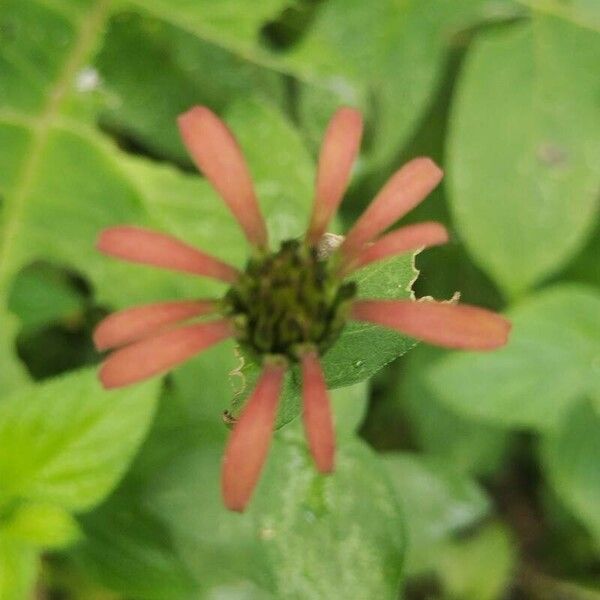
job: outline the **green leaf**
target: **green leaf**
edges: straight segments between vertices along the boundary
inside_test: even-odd
[[[506,431],[501,428],[469,417],[453,410],[440,400],[427,384],[428,373],[448,352],[426,345],[420,345],[406,356],[403,360],[402,378],[396,388],[398,401],[407,414],[412,431],[420,448],[430,455],[460,471],[480,475],[489,474],[497,469],[506,453],[508,440]]]
[[[190,570],[200,582],[240,578],[249,579],[278,598],[371,598],[392,599],[397,597],[403,550],[402,523],[393,492],[378,461],[362,443],[348,441],[339,448],[336,473],[326,478],[316,472],[304,444],[289,436],[273,444],[268,464],[250,506],[243,515],[228,513],[222,506],[218,489],[220,457],[220,447],[212,453],[206,445],[193,452],[180,456],[155,483],[150,502],[158,516],[166,521]]]
[[[46,549],[55,549],[64,547],[72,543],[79,537],[80,531],[76,522],[69,512],[62,508],[51,504],[50,503],[25,503],[17,506],[4,526],[5,533],[22,542],[37,548]]]
[[[551,429],[559,425],[574,402],[599,390],[597,362],[600,355],[600,296],[594,288],[562,284],[532,297],[508,314],[513,326],[508,345],[491,353],[453,353],[432,368],[430,374],[430,381],[437,396],[460,414],[512,427],[529,427],[541,430]]]
[[[26,174],[14,182],[15,190],[7,196],[8,218],[4,226],[10,232],[1,247],[5,268],[0,274],[0,303],[3,280],[7,284],[17,270],[40,257],[68,267],[87,276],[93,285],[98,301],[114,306],[196,295],[222,293],[217,284],[120,263],[101,257],[94,249],[94,240],[102,227],[121,222],[150,226],[176,235],[238,265],[244,264],[246,250],[241,234],[223,204],[203,180],[127,156],[86,125],[62,116],[58,98],[69,105],[68,89],[75,72],[74,61],[87,56],[80,47],[84,41],[89,45],[88,28],[99,25],[98,6],[88,17],[93,21],[80,31],[80,39],[66,60],[65,70],[53,89],[57,100],[46,108],[49,112],[41,130],[32,116],[15,112],[0,116],[0,137],[3,130],[17,133],[30,141],[30,150],[37,159],[25,158],[21,169]],[[227,119],[245,151],[274,243],[302,235],[308,216],[313,194],[314,166],[298,134],[279,114],[262,102],[235,102],[230,108]],[[324,365],[331,387],[344,386],[363,380],[410,347],[414,343],[395,333],[372,325],[350,325],[336,348],[328,354]],[[411,256],[360,271],[357,278],[361,294],[378,297],[408,297],[408,284],[414,277]],[[287,421],[298,414],[297,404],[287,411]],[[13,171],[0,172],[0,180],[9,181]]]
[[[236,102],[227,113],[227,121],[243,149],[251,170],[263,212],[267,221],[271,246],[275,247],[282,241],[303,235],[307,225],[313,200],[314,176],[314,163],[298,131],[278,111],[271,109],[263,102],[256,100]]]
[[[0,363],[2,367],[0,370],[0,387],[6,394],[26,383],[27,377],[24,367],[18,361],[14,353],[14,341],[18,327],[18,322],[15,316],[9,313],[0,306],[0,330],[4,339],[0,339]]]
[[[18,500],[52,503],[67,509],[77,511],[88,509],[103,499],[119,480],[147,431],[153,415],[157,393],[157,382],[151,382],[123,391],[105,392],[97,381],[95,371],[89,370],[60,377],[38,386],[26,387],[0,402],[0,505]]]
[[[0,599],[5,600],[23,600],[31,597],[36,579],[39,559],[36,550],[32,547],[16,540],[0,531]]]
[[[171,21],[185,29],[197,32],[200,37],[237,51],[242,55],[248,53],[253,54],[260,38],[260,28],[267,21],[277,16],[279,12],[285,8],[290,0],[263,0],[253,5],[251,11],[243,0],[210,0],[199,3],[186,0],[129,0],[129,4],[140,7],[157,16]]]
[[[572,407],[566,416],[560,428],[544,439],[541,454],[546,473],[557,495],[591,532],[600,548],[600,514],[598,508],[600,504],[600,472],[598,468],[598,456],[600,456],[600,413],[588,402],[582,402]]]
[[[459,232],[472,256],[509,296],[518,295],[564,265],[583,244],[592,227],[598,204],[600,184],[600,114],[597,109],[598,81],[592,76],[600,59],[600,35],[556,18],[534,14],[531,21],[480,34],[467,58],[454,105],[448,147],[450,164],[448,180],[454,214]]]
[[[413,347],[417,342],[392,330],[365,323],[352,322],[347,325],[339,339],[323,358],[323,367],[329,387],[333,388],[352,384],[370,377],[384,366]],[[410,254],[401,257],[381,262],[360,270],[352,279],[358,284],[358,297],[373,299],[407,299],[412,297],[412,284],[418,275],[418,271],[414,268],[414,256]]]
[[[36,174],[43,163],[51,126],[63,111],[74,108],[72,83],[97,43],[108,5],[106,1],[86,4],[69,1],[64,4],[64,12],[35,1],[26,3],[10,0],[3,4],[2,42],[0,52],[0,65],[3,75],[3,93],[0,108],[0,193],[3,197],[0,230],[0,319],[3,333],[0,378],[3,390],[15,388],[25,380],[12,355],[12,349],[7,346],[12,344],[16,327],[6,312],[7,297],[11,277],[25,265],[18,247],[19,231],[29,196],[35,186]],[[26,115],[29,119],[29,126],[25,127],[22,119]],[[49,227],[46,219],[44,227]]]
[[[406,562],[406,570],[408,575],[422,574],[435,569],[441,553],[452,536],[460,533],[484,518],[490,511],[490,503],[479,486],[467,476],[441,463],[406,453],[384,454],[384,461],[406,517],[407,533],[409,541]]]
[[[298,104],[301,119],[313,138],[320,137],[332,110],[341,104],[359,105],[371,112],[375,106],[373,135],[371,141],[371,157],[374,161],[388,159],[409,137],[422,116],[440,75],[448,45],[449,31],[453,33],[487,18],[503,17],[510,2],[489,2],[485,0],[460,0],[442,7],[434,0],[419,3],[409,0],[366,3],[356,0],[333,0],[316,7],[314,20],[293,46],[275,51],[262,44],[258,31],[267,19],[276,17],[287,3],[280,0],[270,0],[248,11],[236,0],[219,3],[219,9],[179,0],[167,4],[167,0],[133,0],[133,4],[144,8],[152,14],[196,35],[200,39],[228,49],[242,59],[292,75],[304,84]],[[221,19],[221,6],[228,19]]]
[[[333,390],[330,392],[336,437],[338,441],[347,437],[354,437],[363,421],[367,411],[369,396],[369,387],[368,382],[364,381],[353,385]]]
[[[309,127],[314,119],[313,106],[323,104],[323,96],[332,98],[327,104],[357,104],[369,110],[374,125],[369,148],[371,161],[387,160],[410,137],[427,107],[427,103],[437,84],[446,50],[446,36],[442,33],[450,29],[453,16],[435,1],[389,0],[369,4],[359,0],[333,0],[322,4],[313,25],[301,41],[284,56],[284,64],[303,80],[319,84],[316,91],[308,87],[305,91],[307,106],[302,108],[303,117]],[[326,96],[319,90],[324,87],[329,91]],[[324,122],[320,121],[318,128],[322,129]]]
[[[34,328],[58,321],[64,321],[75,320],[83,310],[84,301],[81,293],[78,292],[67,274],[49,265],[35,264],[26,268],[18,274],[14,281],[8,302],[8,309],[17,315],[23,327]]]
[[[588,28],[595,31],[600,32],[600,7],[595,0],[571,0],[567,3],[557,0],[516,0],[519,2],[537,11],[563,19],[584,28]]]
[[[101,121],[112,130],[134,140],[153,153],[192,165],[180,139],[178,131],[173,125],[177,116],[194,105],[203,104],[222,114],[237,99],[256,95],[280,103],[283,92],[283,83],[280,75],[247,61],[243,61],[236,55],[186,32],[155,19],[146,18],[134,13],[125,13],[111,20],[106,39],[96,62],[102,89],[108,96]]]
[[[200,178],[184,176],[168,167],[152,166],[145,161],[133,159],[122,153],[94,131],[75,123],[57,125],[49,135],[46,161],[35,172],[36,186],[30,190],[13,222],[15,235],[11,244],[5,246],[7,265],[15,270],[40,258],[64,265],[75,271],[86,275],[92,282],[98,301],[118,306],[192,294],[214,293],[219,287],[211,282],[123,263],[101,256],[95,249],[95,241],[100,230],[112,224],[127,223],[151,227],[173,233],[190,241],[214,248],[217,238],[223,243],[224,258],[241,260],[244,252],[243,243],[234,224],[222,204]],[[210,199],[204,206],[199,197]]]
[[[517,559],[515,542],[506,527],[498,523],[492,523],[471,537],[449,546],[439,562],[439,568],[448,597],[464,600],[496,600],[505,596],[509,587]]]
[[[82,274],[93,284],[97,301],[115,307],[167,298],[191,297],[207,294],[221,294],[223,287],[211,282],[120,263],[100,256],[94,248],[98,232],[106,226],[124,222],[164,230],[209,250],[238,265],[245,262],[246,246],[239,229],[223,204],[207,183],[196,176],[185,176],[172,168],[130,158],[80,118],[74,118],[70,111],[77,95],[76,78],[96,43],[99,29],[106,15],[104,3],[90,5],[78,21],[70,23],[72,38],[48,46],[48,54],[57,61],[55,78],[38,82],[53,101],[43,106],[44,117],[42,121],[24,104],[0,109],[0,148],[5,149],[4,140],[12,143],[11,153],[0,151],[0,188],[6,195],[3,207],[3,230],[0,234],[0,316],[3,321],[8,291],[15,274],[29,263],[42,259]],[[231,120],[251,164],[265,213],[270,216],[269,228],[274,240],[299,235],[303,228],[312,194],[313,165],[298,135],[284,119],[266,105],[249,102],[232,108]],[[24,61],[31,60],[27,48],[15,47],[14,52]],[[15,8],[15,13],[26,27],[30,15]],[[13,345],[12,327],[2,341],[2,345]],[[264,147],[286,149],[267,157]],[[12,368],[9,382],[17,382],[16,368]],[[12,348],[3,347],[1,354],[11,356]]]
[[[600,286],[600,261],[597,260],[600,255],[600,214],[599,212],[594,230],[586,245],[574,260],[570,262],[566,270],[559,274],[558,278],[589,285]]]
[[[190,576],[186,571],[172,544],[169,533],[163,525],[144,508],[142,494],[130,494],[126,489],[112,496],[109,501],[90,514],[82,517],[82,528],[86,537],[71,553],[73,560],[90,577],[101,584],[126,596],[151,600],[179,600],[192,597],[194,586]]]
[[[206,351],[191,360],[173,372],[172,379],[174,393],[169,402],[172,414],[175,407],[177,414],[176,418],[188,423],[203,423],[212,422],[222,428],[224,435],[226,430],[222,420],[223,412],[230,408],[232,397],[240,386],[240,382],[236,376],[232,375],[240,365],[240,358],[236,350],[234,342],[225,342]]]

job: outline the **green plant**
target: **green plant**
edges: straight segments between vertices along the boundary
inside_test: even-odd
[[[424,598],[493,600],[512,590],[526,598],[596,598],[600,518],[600,367],[600,274],[598,263],[600,13],[595,2],[547,0],[381,0],[261,0],[250,4],[239,0],[3,0],[0,11],[0,599],[22,600],[39,595],[85,599],[292,598]],[[285,389],[271,454],[251,505],[243,515],[226,513],[219,499],[218,472],[228,430],[221,413],[237,415],[258,377],[258,368],[227,341],[175,370],[166,378],[107,393],[96,381],[99,356],[91,343],[93,328],[109,312],[149,301],[223,296],[222,283],[108,261],[93,248],[99,231],[120,223],[161,230],[242,269],[248,252],[238,228],[206,180],[194,172],[174,126],[177,115],[198,104],[207,105],[228,123],[245,153],[274,247],[285,240],[302,238],[311,209],[317,152],[328,119],[341,104],[357,107],[365,117],[365,137],[346,200],[331,230],[344,232],[397,167],[417,155],[430,155],[446,170],[445,182],[408,220],[443,222],[451,243],[367,267],[362,283],[372,297],[409,298],[412,293],[448,301],[458,289],[462,300],[508,314],[514,327],[507,347],[486,355],[432,349],[397,334],[363,324],[347,331],[361,343],[338,343],[328,352],[324,370],[330,388],[338,440],[337,470],[327,478],[315,472],[298,423],[298,393],[293,378]]]

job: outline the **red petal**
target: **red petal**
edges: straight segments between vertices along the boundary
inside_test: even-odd
[[[113,388],[129,385],[167,371],[205,349],[233,335],[232,327],[227,320],[218,320],[213,322],[201,323],[175,329],[135,343],[115,352],[108,357],[103,364],[100,371],[100,378],[105,388]]]
[[[443,225],[433,222],[425,222],[406,226],[381,237],[371,245],[365,246],[353,263],[344,269],[345,274],[373,262],[425,247],[442,244],[448,241],[448,233]]]
[[[305,429],[310,449],[318,469],[321,473],[328,473],[334,470],[335,437],[330,404],[326,384],[317,353],[312,351],[302,355],[302,372],[304,419]]]
[[[317,244],[325,232],[328,224],[335,213],[342,199],[347,187],[352,166],[359,150],[363,127],[362,117],[359,111],[351,108],[341,108],[333,116],[326,131],[321,148],[317,173],[315,198],[312,215],[307,235],[309,241],[313,244]]]
[[[267,245],[267,234],[265,224],[260,212],[249,171],[240,148],[227,126],[207,107],[197,106],[178,117],[179,128],[185,145],[193,160],[223,199],[241,226],[251,244],[262,247]],[[265,147],[265,153],[270,150]]]
[[[192,301],[165,302],[130,308],[110,315],[103,320],[96,328],[93,336],[94,342],[98,350],[104,350],[123,345],[148,336],[165,326],[215,311],[217,305],[216,301]]]
[[[282,363],[266,364],[255,388],[230,436],[225,453],[222,472],[222,495],[227,508],[234,511],[242,512],[249,501],[258,480],[270,446],[279,397],[286,368]]]
[[[117,226],[103,230],[97,243],[97,248],[105,254],[125,260],[214,278],[229,283],[236,282],[239,273],[235,268],[171,236],[145,229],[129,226]]]
[[[349,259],[355,256],[363,247],[366,243],[372,240],[422,201],[438,184],[444,174],[430,158],[417,158],[408,163],[393,175],[378,194],[348,233],[340,249],[343,255]]]
[[[450,348],[477,350],[491,350],[506,344],[511,325],[505,318],[491,311],[470,305],[457,305],[428,301],[417,302],[408,300],[372,300],[372,301],[356,301],[352,307],[351,318],[363,321],[368,321],[397,330],[408,335],[432,344]]]

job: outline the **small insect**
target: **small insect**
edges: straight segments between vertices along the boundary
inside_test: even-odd
[[[224,410],[222,416],[223,421],[226,426],[231,429],[235,426],[238,421],[238,418],[233,415],[229,410]]]

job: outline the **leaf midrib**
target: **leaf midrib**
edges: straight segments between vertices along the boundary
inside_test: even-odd
[[[99,0],[79,23],[79,34],[63,67],[54,84],[48,91],[46,103],[39,117],[33,121],[32,138],[29,147],[29,153],[22,166],[12,193],[8,196],[4,214],[4,225],[0,239],[0,299],[8,293],[7,285],[11,272],[9,259],[14,242],[18,232],[27,199],[31,193],[44,152],[52,125],[60,113],[62,105],[76,74],[82,66],[95,45],[109,15],[110,0]]]

